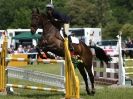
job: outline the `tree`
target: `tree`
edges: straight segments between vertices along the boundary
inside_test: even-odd
[[[108,23],[105,27],[105,29],[104,27],[102,33],[103,39],[115,39],[119,32],[122,26],[122,25],[116,22],[111,22],[113,23]]]
[[[106,24],[107,24],[114,20],[113,15],[112,17],[112,12],[110,8],[110,4],[109,4],[108,0],[95,0],[96,10],[96,14],[98,21],[99,25],[102,27],[106,26]]]
[[[86,0],[81,0],[83,1],[79,0],[71,0],[67,1],[67,2],[65,6],[65,9],[67,9],[68,13],[71,17],[72,18],[71,25],[74,27],[91,27],[95,25],[96,27],[95,23],[97,23],[96,20],[95,9],[95,5],[91,3]]]
[[[133,9],[133,5],[132,0],[110,0],[110,2],[111,8],[113,12],[113,16],[117,18],[118,23],[123,24],[127,23],[129,19],[129,14],[132,10]]]
[[[0,21],[1,23],[0,27],[1,29],[14,28],[29,28],[30,24],[31,12],[32,8],[33,8],[37,7],[43,9],[41,8],[45,8],[45,5],[48,0],[44,2],[44,0],[33,0],[35,1],[31,0],[12,0],[14,1],[10,0],[0,0]]]
[[[128,37],[133,38],[133,25],[131,24],[126,24],[124,25],[123,25],[121,29],[123,38],[129,39],[127,38],[130,38]]]
[[[129,14],[129,18],[128,23],[133,24],[133,10],[131,10],[131,12]]]
[[[21,8],[17,10],[16,10],[15,14],[16,13],[14,17],[14,21],[10,24],[11,25],[7,27],[10,28],[30,28],[31,14],[31,10],[29,9],[23,8]]]
[[[53,0],[53,3],[56,9],[63,13],[64,13],[68,14],[71,18],[72,19],[71,23],[71,27],[101,27],[103,31],[102,32],[104,38],[113,38],[117,35],[118,31],[123,30],[126,34],[122,34],[126,37],[127,34],[129,36],[128,31],[128,29],[132,30],[131,29],[133,22],[133,5],[132,0]],[[45,11],[46,4],[50,3],[50,0],[12,0],[0,0],[0,29],[15,28],[30,28],[31,14],[31,10],[36,7],[38,7],[42,12],[46,12]],[[126,28],[129,27],[131,27],[130,28]]]

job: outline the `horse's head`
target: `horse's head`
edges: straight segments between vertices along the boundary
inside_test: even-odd
[[[39,11],[39,9],[35,8],[37,9],[33,9],[32,12],[31,25],[31,31],[32,35],[35,34],[35,33],[41,24],[41,15]]]

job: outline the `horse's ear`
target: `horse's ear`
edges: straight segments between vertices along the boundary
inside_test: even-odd
[[[40,13],[38,8],[33,8],[32,10],[32,14],[35,13],[39,14]]]
[[[34,7],[32,10],[32,14],[35,13],[36,13],[36,9]]]
[[[38,8],[36,8],[36,12],[39,14],[40,13]]]

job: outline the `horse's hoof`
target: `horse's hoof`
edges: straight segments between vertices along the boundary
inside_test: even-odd
[[[91,95],[91,92],[87,90],[86,90],[88,95]]]
[[[91,92],[89,88],[86,88],[86,91],[88,95],[91,95]]]
[[[91,95],[91,92],[87,92],[88,95]]]
[[[91,92],[92,96],[93,95],[95,94],[95,90],[94,88]]]
[[[91,95],[94,95],[95,93],[95,91],[93,91],[92,90]]]

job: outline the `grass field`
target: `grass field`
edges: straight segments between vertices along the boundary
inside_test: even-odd
[[[132,68],[128,68],[124,70],[129,73],[132,72],[133,73],[133,61],[131,60],[127,60],[129,61],[125,61],[125,67],[132,67]],[[126,75],[129,76],[133,81],[133,75]]]
[[[80,92],[81,98],[86,99],[133,99],[133,88],[129,87],[131,88],[126,88],[122,87],[118,88],[119,87],[115,88],[117,87],[114,88],[106,86],[96,86],[96,92],[95,96],[88,96],[86,93],[82,78],[79,73],[77,69],[76,68],[76,73],[79,77],[81,85],[80,86],[81,94]],[[59,99],[65,97],[65,94],[64,93],[43,91],[30,90],[26,89],[20,89],[14,88],[14,92],[15,90],[16,95],[10,95],[4,96],[0,96],[0,99]],[[41,64],[35,65],[35,64],[33,65],[29,65],[21,68],[26,68],[26,69],[45,72],[57,74],[60,74],[60,66],[57,64]],[[31,82],[27,81],[10,78],[9,81],[9,83],[21,84],[28,85],[40,86],[44,87],[48,87],[48,86],[41,84]]]

